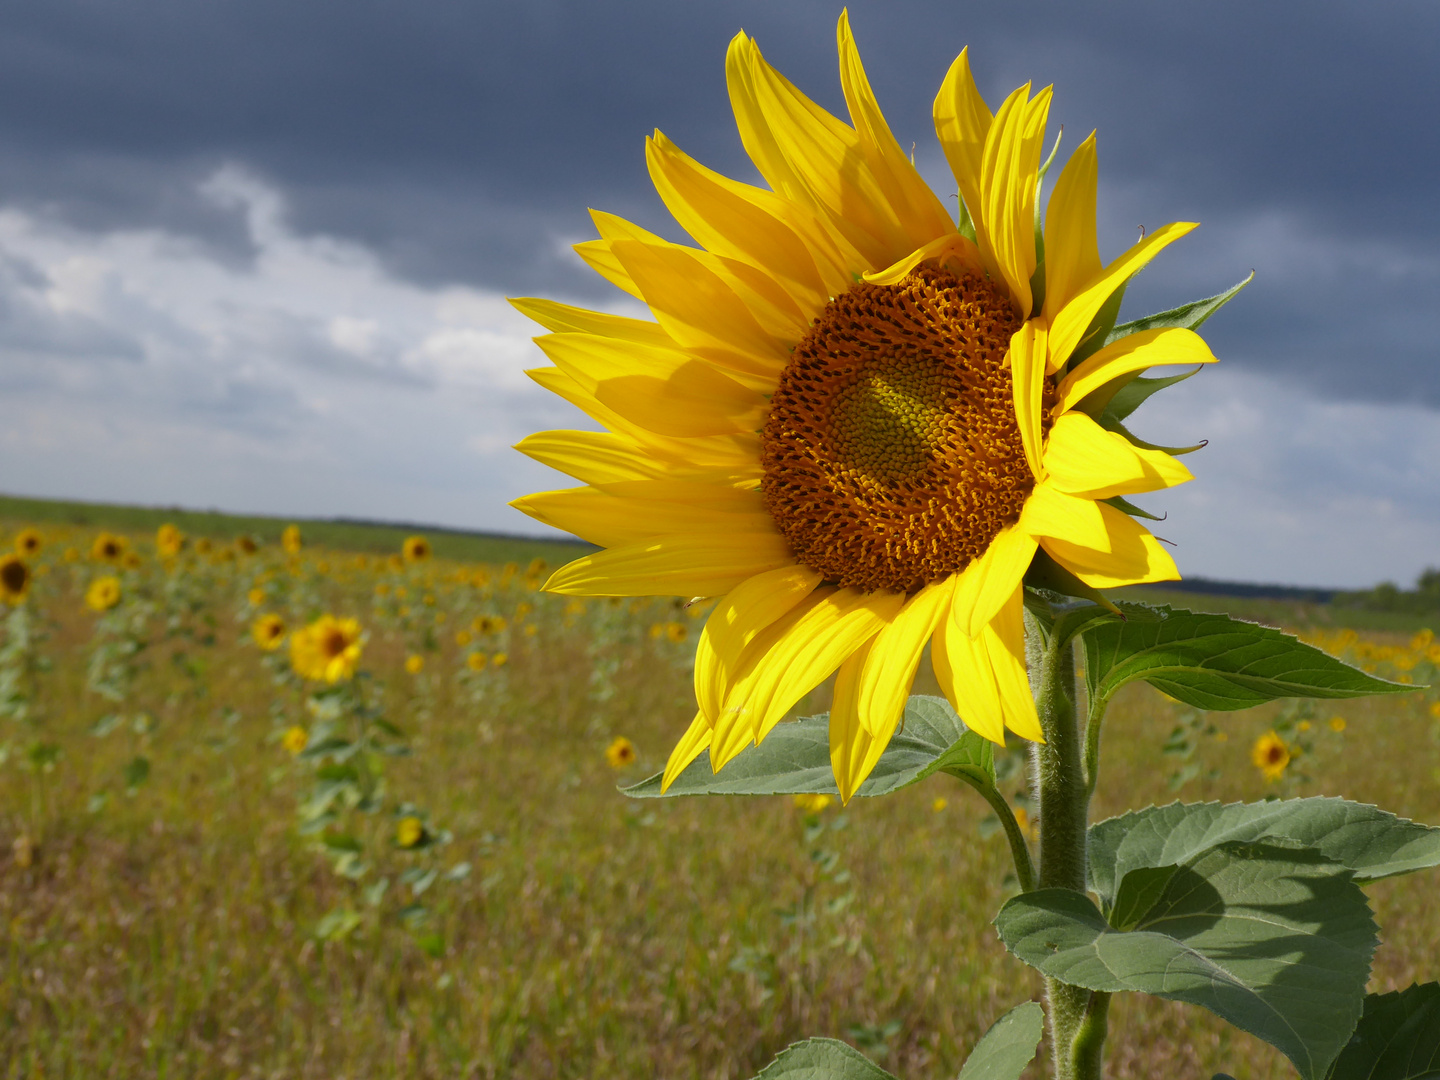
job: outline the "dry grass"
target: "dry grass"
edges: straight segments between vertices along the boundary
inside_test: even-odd
[[[277,728],[298,718],[298,699],[271,683],[233,614],[244,583],[215,588],[213,644],[177,637],[152,649],[124,711],[150,710],[158,724],[144,741],[152,778],[127,797],[115,782],[140,737],[121,730],[99,739],[87,732],[108,706],[83,688],[92,622],[76,594],[84,576],[58,564],[33,601],[53,620],[39,732],[64,752],[43,783],[19,767],[22,729],[0,732],[15,752],[0,772],[0,841],[39,839],[30,867],[0,855],[0,1075],[19,1077],[749,1077],[792,1040],[817,1033],[852,1039],[898,1021],[882,1064],[904,1078],[953,1077],[973,1041],[1005,1009],[1040,992],[1037,976],[1004,953],[989,922],[1002,901],[1007,855],[999,835],[981,837],[983,804],[944,776],[883,800],[856,802],[821,840],[852,874],[849,884],[817,883],[802,816],[785,799],[626,801],[602,752],[617,733],[633,739],[642,759],[622,780],[656,769],[691,713],[684,651],[642,632],[668,608],[635,613],[641,631],[596,648],[583,620],[567,629],[562,602],[534,597],[536,636],[513,635],[506,696],[474,709],[456,695],[460,653],[443,633],[426,667],[427,693],[400,666],[418,631],[374,614],[367,578],[325,585],[331,606],[371,627],[364,666],[383,685],[391,717],[414,730],[414,754],[390,769],[391,787],[418,795],[456,838],[445,859],[473,863],[472,876],[436,892],[444,955],[432,959],[393,921],[370,919],[345,941],[315,941],[316,920],[355,893],[294,831],[302,769],[273,741]],[[1420,696],[1340,704],[1349,729],[1322,744],[1307,766],[1316,780],[1295,794],[1347,794],[1426,821],[1440,821],[1434,724]],[[1199,1010],[1130,997],[1113,1011],[1113,1077],[1206,1077],[1222,1069],[1244,1080],[1293,1075],[1284,1059]],[[1144,686],[1122,693],[1108,722],[1099,816],[1173,797],[1159,751],[1178,709]],[[1386,989],[1437,975],[1440,913],[1415,901],[1430,883],[1407,879],[1372,888],[1384,937],[1373,984]],[[1186,800],[1259,798],[1267,790],[1248,760],[1249,742],[1271,725],[1271,709],[1214,717],[1229,739],[1209,739],[1196,754],[1220,776],[1194,780],[1181,793]],[[822,901],[855,891],[849,908],[800,928],[778,916],[814,885]],[[589,673],[613,661],[613,697],[596,702]],[[440,607],[474,600],[441,588]],[[88,810],[92,794],[113,793],[102,810]],[[494,598],[513,610],[521,591]]]

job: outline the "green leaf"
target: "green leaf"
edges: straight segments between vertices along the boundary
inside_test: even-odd
[[[138,788],[148,780],[151,770],[151,765],[148,759],[142,756],[137,756],[125,765],[123,772],[125,787],[131,790]]]
[[[745,749],[717,774],[711,771],[708,752],[702,754],[678,777],[664,796],[715,795],[838,794],[831,766],[827,714],[777,725],[760,745]],[[868,797],[888,794],[943,771],[981,785],[994,786],[993,744],[967,729],[944,698],[917,696],[908,699],[902,724],[857,795]],[[662,797],[660,772],[621,792],[633,798]]]
[[[1136,870],[1184,863],[1217,844],[1236,841],[1288,844],[1312,848],[1351,871],[1358,881],[1370,881],[1440,865],[1440,831],[1396,816],[1369,805],[1324,796],[1245,804],[1198,803],[1151,807],[1096,823],[1088,832],[1089,886],[1107,903],[1119,903],[1116,886]]]
[[[1254,274],[1253,270],[1246,278],[1219,294],[1116,326],[1106,335],[1105,344],[1109,344],[1131,334],[1149,329],[1180,328],[1195,330],[1253,280]]]
[[[1084,632],[1087,687],[1093,699],[1107,700],[1122,686],[1140,678],[1188,705],[1207,710],[1223,711],[1242,709],[1284,697],[1340,698],[1415,690],[1419,687],[1380,680],[1278,630],[1220,615],[1161,607],[1151,609],[1160,617],[1154,621],[1131,620],[1090,625]]]
[[[1327,1074],[1327,1080],[1429,1080],[1440,1076],[1440,984],[1413,985],[1403,991],[1366,996],[1362,1017],[1349,1042]]]
[[[1134,869],[1122,877],[1120,886],[1108,913],[1108,921],[1116,930],[1130,930],[1140,923],[1159,901],[1178,868],[1174,865],[1153,867],[1147,866]]]
[[[1364,895],[1347,870],[1311,850],[1226,842],[1177,867],[1156,904],[1130,931],[1114,930],[1087,896],[1070,890],[1046,889],[1014,897],[995,920],[1006,946],[1020,959],[1062,982],[1104,992],[1138,991],[1202,1006],[1283,1051],[1307,1080],[1316,1080],[1344,1046],[1360,1015],[1377,932]]]
[[[775,1060],[758,1074],[753,1080],[896,1080],[893,1076],[848,1045],[837,1040],[825,1038],[813,1038],[792,1045],[778,1055]]]
[[[1044,1029],[1044,1010],[1037,1002],[1027,1002],[1005,1013],[981,1038],[961,1069],[958,1080],[1017,1080],[1034,1056]]]

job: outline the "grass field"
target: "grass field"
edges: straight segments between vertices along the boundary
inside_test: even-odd
[[[989,923],[1008,891],[1004,842],[971,792],[942,775],[889,798],[806,812],[785,799],[629,801],[614,790],[658,768],[693,712],[689,669],[699,614],[663,601],[579,603],[538,593],[536,557],[557,561],[554,546],[454,550],[437,534],[434,559],[393,560],[402,534],[305,524],[307,547],[290,556],[274,544],[283,522],[89,510],[27,515],[14,499],[0,506],[0,549],[33,522],[44,539],[27,599],[11,608],[0,653],[0,842],[0,1075],[11,1077],[750,1077],[791,1040],[821,1033],[849,1040],[904,1078],[952,1078],[978,1035],[1009,1006],[1040,994],[1037,977],[1005,953]],[[1440,823],[1440,735],[1428,692],[1298,711],[1292,706],[1202,716],[1135,685],[1111,708],[1098,818],[1150,802],[1339,793],[1424,821]],[[1294,1075],[1278,1054],[1196,1009],[1130,997],[1112,1014],[1111,1076],[1268,1078]],[[250,633],[261,615],[279,615],[289,632],[324,612],[357,619],[366,634],[356,679],[320,699]],[[1398,988],[1440,970],[1440,911],[1414,901],[1434,885],[1422,878],[1369,887],[1384,934],[1371,988]],[[1430,646],[1404,626],[1343,636],[1344,613],[1289,604],[1284,620],[1389,676],[1429,681]],[[1253,740],[1276,725],[1303,751],[1278,783],[1267,784],[1248,760]],[[363,772],[363,797],[350,798],[335,754],[318,753],[338,731],[370,748],[346,760]],[[98,528],[127,529],[131,557],[112,565],[89,556]],[[193,534],[178,558],[157,559],[152,528],[167,519]],[[84,598],[95,579],[114,575],[121,599],[99,613]],[[610,764],[616,738],[631,740],[635,761]],[[1165,597],[1163,601],[1216,608],[1216,597]],[[265,541],[253,554],[232,545],[239,533]],[[823,688],[801,710],[825,709]],[[925,669],[916,692],[937,692]]]

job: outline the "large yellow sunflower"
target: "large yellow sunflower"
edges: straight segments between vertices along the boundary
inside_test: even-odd
[[[727,53],[727,85],[744,146],[769,188],[741,184],[702,167],[657,132],[646,148],[656,190],[698,247],[676,245],[609,214],[593,214],[601,238],[576,247],[589,266],[650,307],[651,322],[526,298],[515,305],[552,332],[536,340],[554,365],[530,374],[609,430],[540,432],[517,448],[586,485],[517,499],[519,510],[607,549],[560,568],[545,586],[554,593],[597,596],[664,595],[719,598],[699,640],[694,674],[699,713],[669,759],[666,784],[706,748],[716,770],[767,734],[806,692],[837,671],[830,725],[833,772],[846,800],[869,774],[896,728],[926,643],[943,690],[971,728],[1000,743],[1007,728],[1030,740],[1042,737],[1026,676],[1021,581],[1037,557],[1095,589],[1179,577],[1172,559],[1116,498],[1173,486],[1191,478],[1177,459],[1096,422],[1116,388],[1150,366],[1212,362],[1211,350],[1189,329],[1144,330],[1097,349],[1126,281],[1193,224],[1166,225],[1103,266],[1095,242],[1096,156],[1093,134],[1070,157],[1040,215],[1041,152],[1051,91],[1019,87],[993,113],[978,93],[963,51],[951,67],[933,107],[936,130],[960,191],[959,223],[922,179],[881,116],[843,14],[838,25],[840,72],[850,125],[822,110],[766,63],[752,39],[738,34]]]

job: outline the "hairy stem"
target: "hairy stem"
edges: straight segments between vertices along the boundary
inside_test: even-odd
[[[1032,892],[1037,886],[1035,872],[1028,843],[1019,825],[1013,810],[1001,792],[992,785],[979,782],[962,775],[961,779],[980,793],[995,812],[1004,829],[1010,848],[1017,878],[1022,892]]]

